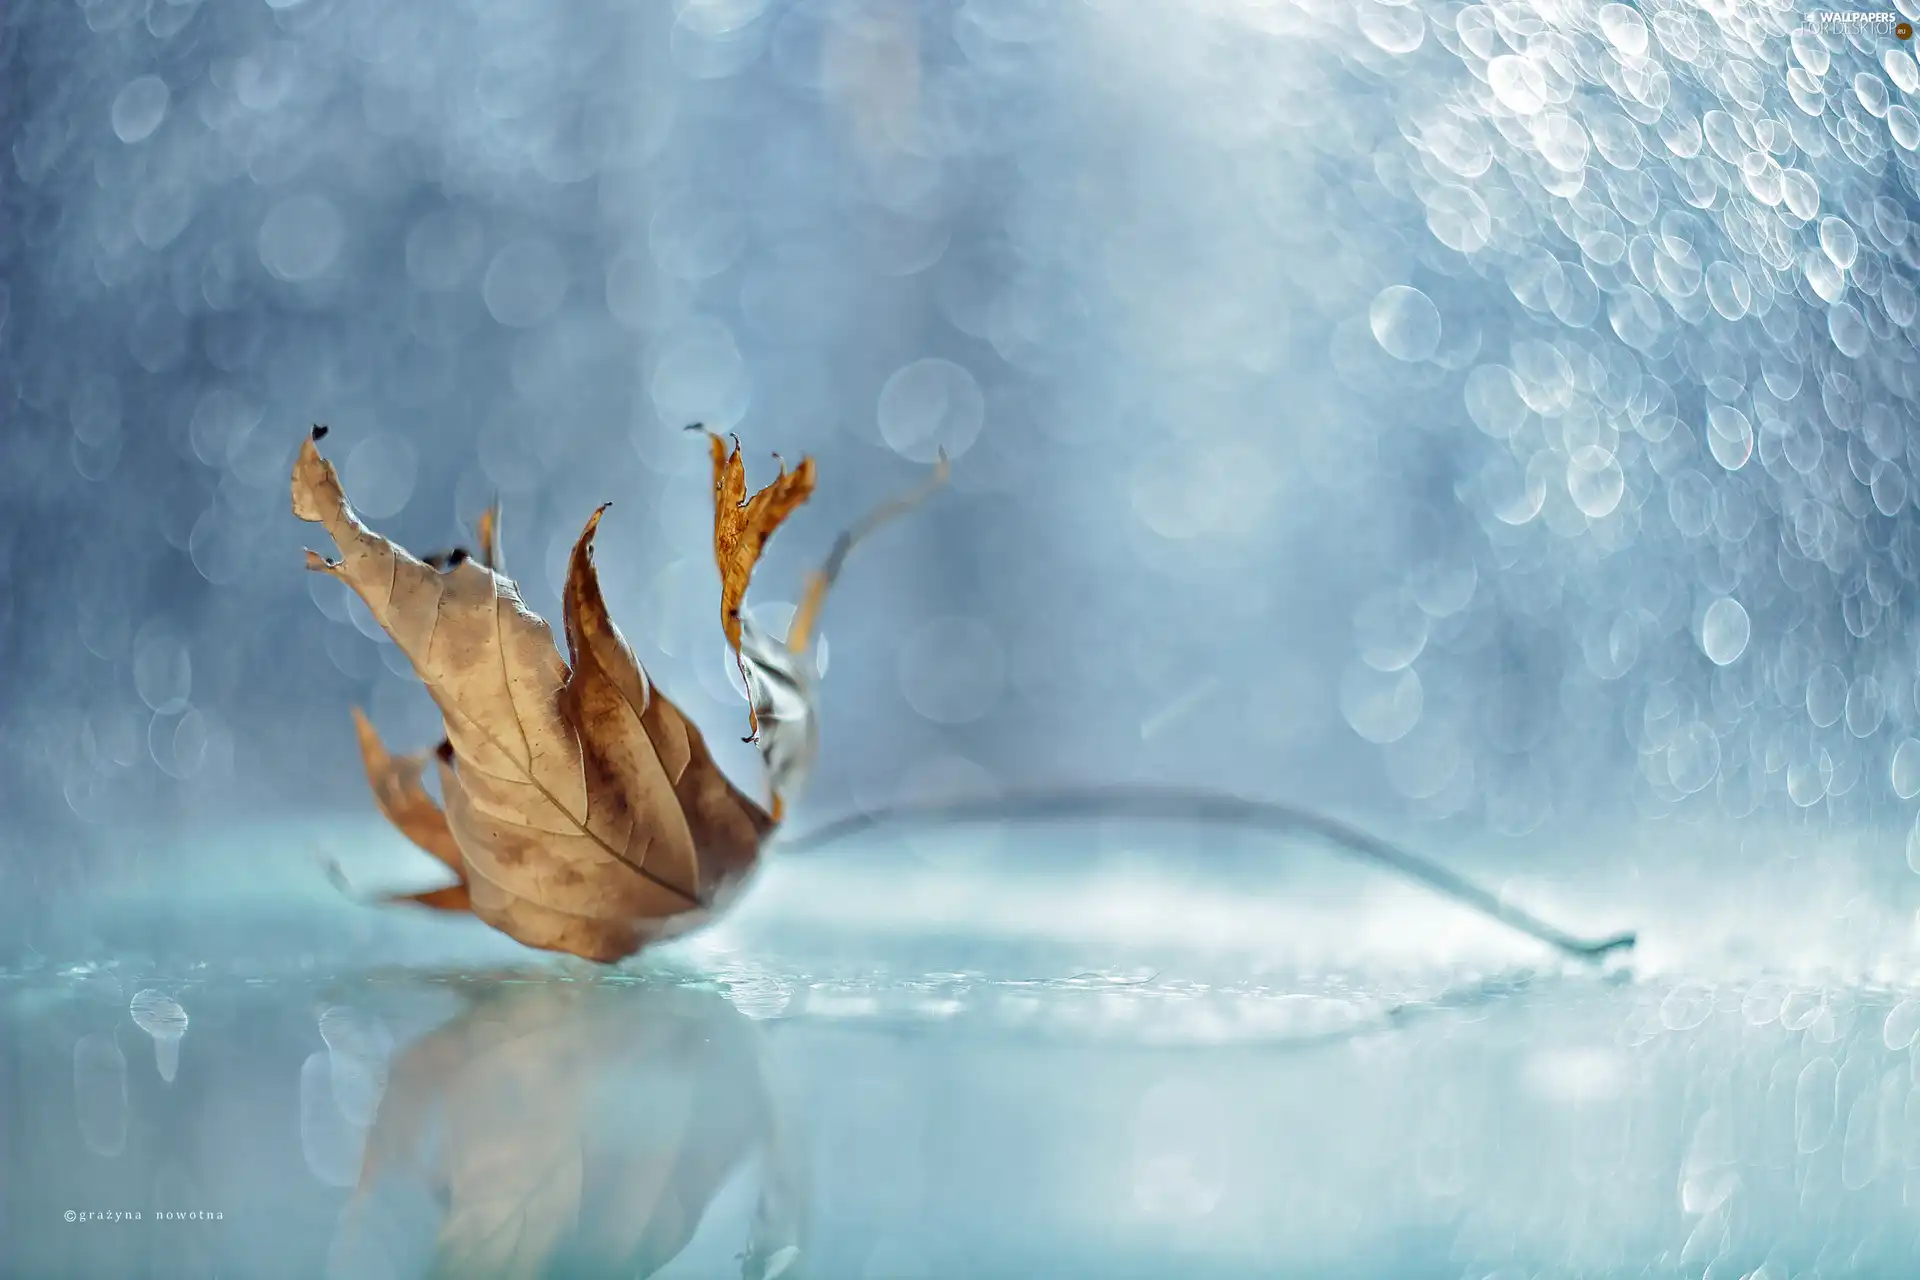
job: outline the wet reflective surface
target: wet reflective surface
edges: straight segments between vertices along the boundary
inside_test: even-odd
[[[255,939],[233,903],[186,938],[130,905],[95,919],[121,956],[104,964],[27,956],[2,983],[9,1275],[1024,1276],[1832,1276],[1894,1274],[1914,1254],[1920,1191],[1920,996],[1911,941],[1896,947],[1867,917],[1802,912],[1807,931],[1790,940],[1785,909],[1747,910],[1748,938],[1700,936],[1685,892],[1641,902],[1642,955],[1601,966],[1563,965],[1539,945],[1408,885],[1300,849],[1218,850],[1205,876],[1137,852],[1128,866],[1009,832],[997,857],[957,840],[777,862],[722,925],[616,970],[534,959],[484,930],[326,899],[251,923],[304,949],[239,968]],[[1509,894],[1602,928],[1615,918],[1578,879]],[[144,1215],[142,1220],[68,1223],[64,1211]],[[1045,855],[1082,865],[1041,875],[1030,864]]]

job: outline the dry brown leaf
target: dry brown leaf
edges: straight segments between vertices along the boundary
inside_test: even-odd
[[[605,610],[592,564],[592,541],[601,513],[588,522],[572,554],[564,600],[571,664],[559,657],[547,624],[525,608],[513,583],[469,557],[454,555],[445,571],[436,570],[365,526],[351,510],[334,469],[314,446],[325,430],[317,427],[294,463],[293,513],[325,527],[341,552],[337,562],[308,551],[309,568],[331,573],[354,590],[408,658],[442,712],[449,742],[439,764],[446,828],[454,839],[473,914],[525,944],[609,963],[700,921],[750,866],[773,819],[718,772],[697,729],[649,683]],[[411,822],[419,817],[402,778],[398,795]]]
[[[723,630],[738,662],[742,649],[741,610],[752,575],[772,535],[784,520],[809,499],[815,486],[815,470],[812,458],[805,456],[792,472],[780,458],[780,471],[775,480],[748,499],[744,464],[738,439],[733,437],[731,453],[727,448],[727,439],[708,431],[712,464],[715,511],[714,542],[716,561],[721,578]],[[747,740],[753,741],[758,732],[757,717],[750,712],[752,732]],[[697,423],[688,430],[705,430]],[[747,671],[742,663],[741,672],[744,680]]]
[[[421,781],[425,767],[434,757],[434,753],[397,757],[390,755],[366,716],[357,706],[352,712],[369,783],[381,813],[414,844],[437,859],[457,876],[464,875],[462,854],[447,825],[443,811]]]
[[[929,486],[884,506],[839,538],[824,568],[812,577],[786,642],[763,634],[743,614],[744,595],[769,537],[814,491],[811,458],[749,498],[739,446],[712,434],[716,559],[721,570],[723,627],[747,688],[750,716],[772,788],[771,814],[737,790],[718,768],[696,726],[655,690],[608,614],[593,563],[593,543],[605,506],[590,517],[571,554],[562,600],[569,662],[556,653],[548,625],[526,609],[501,567],[497,501],[476,523],[480,559],[459,548],[419,560],[366,527],[351,510],[336,473],[314,446],[327,432],[317,426],[294,463],[293,513],[326,528],[342,553],[336,563],[308,551],[308,568],[331,573],[354,590],[408,658],[442,712],[448,736],[433,753],[395,757],[356,710],[356,727],[376,804],[396,827],[460,878],[444,888],[385,900],[471,913],[525,944],[608,963],[703,921],[741,884],[812,764],[818,739],[809,638],[814,619],[851,546],[880,524],[914,504],[947,478],[944,454]],[[437,768],[444,809],[423,784],[429,760]]]

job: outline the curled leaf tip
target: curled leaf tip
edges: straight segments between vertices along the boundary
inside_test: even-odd
[[[588,545],[596,534],[598,526],[604,514],[612,504],[606,502],[596,509],[588,519],[579,540],[583,547],[590,552],[592,548]]]
[[[329,560],[317,552],[311,549],[305,549],[305,567],[310,571],[332,573],[338,568],[337,563]]]
[[[474,529],[479,542],[481,563],[487,568],[505,576],[500,550],[500,529],[501,511],[500,498],[496,492],[488,505],[475,522]]]
[[[313,442],[318,442],[326,437],[330,429],[327,425],[321,424],[316,424],[311,427],[310,438]]]

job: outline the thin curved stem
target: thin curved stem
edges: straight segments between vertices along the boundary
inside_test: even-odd
[[[1328,816],[1290,805],[1189,788],[1142,786],[1103,786],[1055,789],[927,805],[907,805],[853,814],[801,835],[778,840],[783,851],[800,852],[820,849],[873,829],[910,823],[938,826],[968,826],[1004,821],[1049,822],[1120,818],[1142,821],[1184,822],[1316,837],[1344,853],[1386,868],[1574,958],[1592,961],[1636,945],[1632,931],[1594,940],[1573,935],[1505,901],[1487,889],[1438,864]]]
[[[820,569],[809,575],[797,610],[789,625],[787,645],[794,654],[804,653],[811,639],[812,632],[827,593],[836,581],[852,548],[886,523],[913,509],[946,483],[950,475],[950,463],[944,449],[939,449],[932,475],[923,485],[878,507],[859,522],[839,535]]]

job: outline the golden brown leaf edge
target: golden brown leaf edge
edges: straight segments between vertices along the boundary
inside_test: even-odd
[[[471,914],[526,945],[609,964],[707,921],[736,894],[782,812],[782,797],[805,776],[816,734],[804,634],[790,648],[757,633],[739,610],[752,569],[772,532],[812,491],[811,459],[748,499],[737,444],[730,458],[715,437],[716,557],[721,570],[726,637],[743,665],[760,741],[774,783],[771,813],[733,786],[715,763],[697,727],[653,686],[606,610],[594,566],[592,544],[604,506],[590,516],[572,552],[562,599],[567,658],[557,653],[548,625],[522,603],[515,584],[498,571],[497,508],[481,523],[482,562],[460,551],[423,560],[368,528],[351,508],[334,468],[316,448],[327,428],[316,426],[293,463],[293,514],[326,528],[341,554],[333,561],[307,551],[308,568],[331,574],[354,591],[408,659],[442,713],[447,737],[436,751],[403,758],[390,755],[362,714],[355,712],[364,763],[378,808],[401,832],[459,877],[447,888],[389,899]],[[429,765],[437,770],[444,807],[436,803],[422,779]]]

